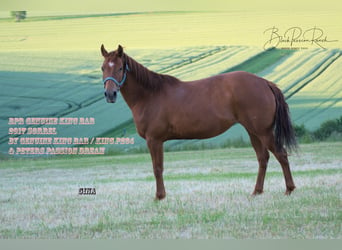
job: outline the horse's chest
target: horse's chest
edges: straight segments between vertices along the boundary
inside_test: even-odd
[[[153,124],[154,117],[151,112],[151,110],[145,107],[146,108],[137,108],[132,110],[133,117],[136,127],[138,133],[142,138],[146,139],[146,134],[149,129],[149,128],[151,125],[152,122]]]
[[[150,106],[143,108],[139,108],[135,110],[132,110],[134,120],[138,134],[145,139],[148,137],[152,137],[157,138],[164,139],[168,126],[169,122],[167,121],[167,117],[163,109],[157,105]]]
[[[146,129],[146,125],[144,121],[144,119],[141,115],[137,114],[134,114],[133,112],[133,118],[135,123],[136,129],[139,135],[143,138],[145,138]]]

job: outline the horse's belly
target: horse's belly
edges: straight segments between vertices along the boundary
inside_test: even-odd
[[[189,121],[188,119],[181,120],[176,124],[170,125],[169,131],[171,136],[172,137],[168,139],[204,139],[213,137],[218,135],[224,132],[230,128],[235,122],[227,120],[217,120],[207,118],[209,119],[205,119],[193,120]]]

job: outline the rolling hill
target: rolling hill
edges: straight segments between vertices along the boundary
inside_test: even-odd
[[[39,19],[20,24],[15,24],[8,21],[0,21],[0,26],[7,28],[1,37],[0,62],[0,151],[5,155],[8,151],[9,130],[13,126],[8,124],[8,117],[94,117],[97,124],[90,126],[71,126],[55,125],[59,137],[71,137],[122,136],[134,138],[134,145],[117,145],[107,146],[113,151],[128,151],[143,147],[145,143],[135,132],[130,111],[120,95],[116,105],[109,105],[104,101],[100,67],[102,60],[98,49],[102,41],[107,41],[116,35],[108,34],[96,38],[97,34],[109,25],[114,23],[120,27],[120,33],[127,35],[127,31],[123,29],[125,25],[132,27],[142,20],[144,24],[152,24],[144,32],[150,32],[153,39],[159,34],[161,43],[166,39],[178,40],[173,37],[169,37],[171,33],[185,35],[179,29],[181,21],[194,22],[193,36],[199,36],[200,28],[195,25],[199,13],[178,14],[174,13],[149,13],[125,16],[92,16],[79,18]],[[341,49],[332,49],[310,48],[305,50],[275,49],[264,50],[262,46],[230,45],[215,45],[211,42],[207,43],[207,38],[203,39],[200,46],[198,41],[188,47],[175,42],[174,47],[161,47],[151,48],[144,33],[140,46],[125,49],[128,54],[147,67],[160,73],[173,75],[183,80],[192,80],[235,70],[245,70],[266,78],[278,84],[285,94],[291,110],[293,122],[299,125],[303,124],[310,129],[316,129],[323,121],[340,117],[342,108],[342,70]],[[229,140],[247,140],[246,132],[239,126],[235,126],[227,132],[217,137],[208,140],[172,141],[167,144],[167,149],[183,148],[205,144],[215,146],[223,145]],[[203,18],[210,19],[211,23],[220,22],[224,16],[207,13],[202,13]],[[173,28],[166,33],[163,27],[176,16],[180,19],[173,23]],[[132,44],[133,34],[122,41],[128,40],[128,44]],[[182,44],[189,45],[189,40],[184,40]],[[82,45],[76,49],[76,43]]]

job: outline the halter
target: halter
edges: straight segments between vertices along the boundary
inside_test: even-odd
[[[118,81],[113,77],[108,77],[103,80],[103,84],[105,84],[108,80],[112,80],[116,85],[118,88],[118,92],[123,85],[127,77],[127,72],[130,71],[130,70],[127,63],[126,64],[123,77],[121,81],[120,82]]]

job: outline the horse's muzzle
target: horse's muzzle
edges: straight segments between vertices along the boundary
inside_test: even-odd
[[[116,101],[117,96],[117,92],[115,91],[114,91],[110,93],[107,91],[105,91],[104,94],[106,98],[107,103],[115,103]]]

